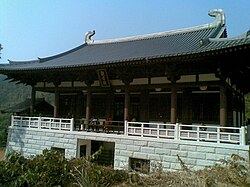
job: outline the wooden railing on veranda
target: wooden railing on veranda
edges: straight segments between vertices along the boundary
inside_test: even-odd
[[[125,121],[122,125],[119,121],[118,129],[114,128],[113,132],[123,133],[126,136],[131,136],[148,137],[162,139],[184,140],[202,142],[225,143],[233,144],[246,145],[247,126],[237,127],[227,127],[203,125],[189,125],[177,123],[176,124],[166,123],[161,123],[131,122]],[[74,123],[74,119],[60,118],[38,117],[12,116],[11,127],[30,128],[35,128],[45,130],[49,130],[72,131],[77,130]],[[79,127],[78,131],[84,130]],[[103,130],[104,124],[102,128]]]
[[[219,126],[189,125],[182,124],[178,123],[174,124],[156,123],[129,122],[125,122],[125,135],[129,136],[133,136],[148,137],[165,139],[184,140],[194,141],[201,142],[201,141],[219,143],[226,143],[235,144],[246,145],[246,138],[247,128],[246,126],[238,127],[223,127]]]
[[[32,128],[53,130],[72,131],[73,131],[74,124],[73,119],[62,118],[58,118],[40,117],[34,117],[16,116],[12,116],[11,126],[15,127]]]

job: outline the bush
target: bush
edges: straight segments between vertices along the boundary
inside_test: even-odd
[[[109,187],[118,187],[139,186],[152,187],[175,186],[182,187],[190,186],[197,187],[204,186],[217,187],[221,186],[240,187],[245,187],[250,186],[250,176],[249,163],[245,160],[237,155],[232,155],[231,160],[222,160],[216,165],[197,171],[185,165],[185,164],[178,155],[178,157],[182,170],[173,172],[162,172],[160,164],[155,166],[157,166],[156,170],[148,175],[143,175],[136,173],[128,173],[128,171],[119,170],[115,170],[110,167],[102,166],[95,163],[94,159],[84,158],[85,157],[69,160],[65,159],[63,155],[57,151],[45,150],[42,155],[38,155],[29,159],[24,157],[18,153],[14,152],[7,156],[6,160],[0,162],[0,186],[3,187],[45,187],[55,186],[70,187]]]
[[[58,185],[61,186],[66,186],[70,183],[69,167],[68,162],[64,156],[55,151],[44,150],[43,154],[34,157],[29,159],[25,158],[18,153],[14,152],[7,156],[6,160],[0,162],[0,186],[16,186],[14,187],[37,186],[35,187],[54,186]]]
[[[74,181],[74,185],[82,187],[104,187],[111,186],[127,181],[128,177],[128,173],[127,171],[119,170],[114,170],[113,168],[99,165],[91,161],[93,160],[82,157],[77,159],[72,160],[70,166],[71,164],[72,169],[71,170],[71,176],[73,177]]]

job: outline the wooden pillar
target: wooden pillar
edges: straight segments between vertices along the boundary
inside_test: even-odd
[[[36,91],[33,85],[32,88],[31,95],[31,99],[30,114],[32,116],[34,116],[35,107],[36,95]]]
[[[60,93],[59,95],[58,85],[56,83],[55,87],[54,100],[55,104],[54,105],[54,117],[59,117],[59,97]]]
[[[149,121],[149,97],[148,90],[145,90],[141,92],[140,103],[141,108],[140,109],[140,117],[141,119],[139,120],[145,121]]]
[[[107,93],[106,101],[104,102],[106,102],[105,115],[107,117],[111,116],[109,115],[113,116],[113,105],[114,97],[114,93],[115,92],[111,91]]]
[[[227,123],[227,97],[226,88],[223,84],[221,87],[220,85],[220,126],[224,126],[225,127]]]
[[[130,93],[129,86],[130,84],[133,80],[131,73],[128,69],[125,69],[123,73],[121,75],[121,79],[122,81],[125,85],[125,91],[124,106],[124,121],[127,120],[129,120],[129,113],[130,97]]]
[[[184,89],[183,91],[183,95],[182,110],[182,123],[187,124],[192,124],[192,90],[188,89]]]
[[[245,109],[245,97],[246,96],[242,95],[242,125],[246,123],[246,119],[245,116],[246,118]]]
[[[90,121],[91,117],[91,95],[92,97],[91,87],[89,86],[87,87],[87,91],[86,106],[86,124],[88,125]]]
[[[171,93],[171,115],[170,115],[171,117],[170,122],[172,123],[176,123],[177,121],[176,122],[177,116],[177,93],[176,86],[175,82],[172,82]]]
[[[129,84],[125,85],[125,93],[124,108],[124,120],[128,120],[129,118],[129,112],[130,98],[129,85],[127,85]]]

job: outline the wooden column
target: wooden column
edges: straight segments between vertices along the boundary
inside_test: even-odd
[[[31,99],[30,114],[32,116],[34,116],[35,105],[36,97],[36,91],[34,87],[34,84],[32,87],[31,95]]]
[[[182,123],[187,124],[192,124],[192,90],[188,89],[184,89],[183,92],[182,109]]]
[[[224,126],[225,127],[227,123],[227,99],[226,88],[223,84],[221,87],[220,85],[220,126]]]
[[[107,117],[109,117],[110,115],[113,116],[113,107],[114,97],[114,93],[115,92],[111,91],[107,93],[106,102],[105,100],[106,104],[105,115]]]
[[[55,88],[54,99],[55,104],[54,102],[54,117],[59,117],[59,97],[60,93],[59,95],[58,85],[60,84],[55,84]]]
[[[94,82],[94,78],[92,74],[90,72],[88,76],[85,80],[85,84],[87,85],[87,91],[86,106],[86,114],[85,119],[86,117],[86,123],[88,129],[88,125],[91,119],[91,101],[92,93],[91,86]]]
[[[141,92],[140,103],[141,108],[140,111],[140,120],[145,121],[149,121],[149,97],[148,90],[145,90]]]
[[[129,118],[129,112],[130,98],[129,85],[126,85],[125,88],[125,93],[124,108],[124,120],[128,120]]]
[[[86,124],[88,125],[90,121],[91,117],[91,95],[92,97],[91,87],[89,86],[87,87],[87,91],[86,106]]]
[[[122,81],[125,85],[125,91],[124,106],[124,120],[129,120],[129,113],[130,97],[130,93],[129,86],[130,84],[133,80],[133,78],[131,74],[131,71],[127,70],[129,69],[124,69],[124,71],[120,76]]]
[[[172,82],[171,93],[171,113],[170,117],[171,115],[170,122],[172,123],[176,123],[177,121],[176,122],[177,116],[177,93],[175,81]]]

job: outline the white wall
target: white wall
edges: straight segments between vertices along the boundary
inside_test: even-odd
[[[114,142],[115,144],[114,169],[129,169],[129,158],[149,159],[152,166],[156,163],[161,163],[164,170],[176,170],[181,168],[177,157],[177,153],[186,165],[199,169],[215,164],[220,159],[230,159],[231,154],[236,154],[249,160],[249,146],[245,146],[228,144],[222,144],[203,142],[186,141],[180,140],[181,141],[163,139],[149,138],[145,138],[112,134],[77,131],[69,132],[62,132],[55,130],[24,129],[13,127],[9,127],[8,145],[5,151],[8,153],[14,150],[20,152],[25,156],[29,156],[39,154],[41,154],[44,149],[50,149],[51,147],[64,148],[66,157],[70,158],[79,156],[79,151],[80,145],[87,145],[87,154],[90,154],[91,150],[91,140],[107,142]]]

